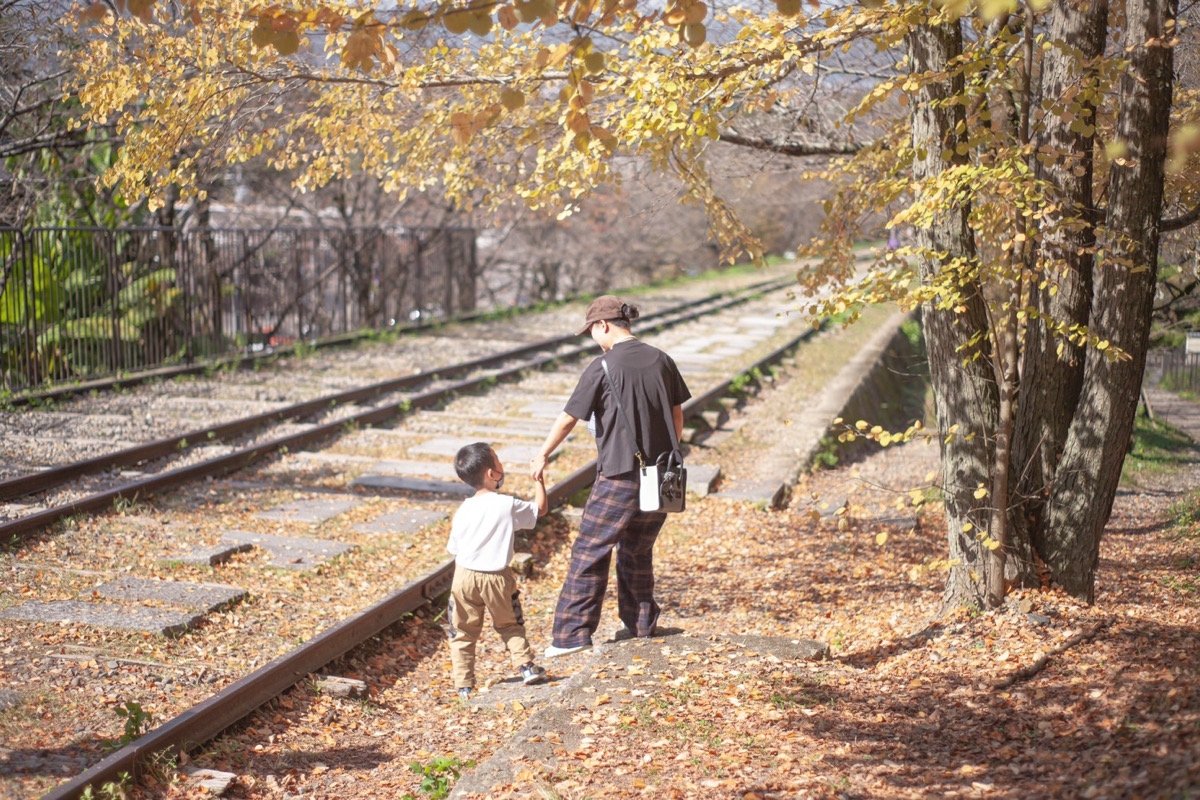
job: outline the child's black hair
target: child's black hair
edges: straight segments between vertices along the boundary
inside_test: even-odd
[[[477,489],[483,486],[485,473],[490,468],[494,467],[495,461],[494,453],[490,445],[484,442],[476,442],[460,448],[456,455],[454,463],[455,471],[459,478],[469,485]]]

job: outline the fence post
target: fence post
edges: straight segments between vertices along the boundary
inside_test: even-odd
[[[415,268],[413,285],[414,287],[414,299],[415,307],[418,312],[418,321],[424,305],[423,292],[424,281],[423,270],[424,265],[423,260],[424,242],[418,231],[414,235],[416,246],[416,251],[414,264]]]
[[[109,300],[111,309],[112,325],[112,349],[110,362],[114,371],[119,373],[122,368],[120,329],[120,315],[118,299],[120,287],[116,266],[116,230],[98,231],[107,245],[106,250],[106,259],[109,275]]]
[[[302,264],[300,254],[300,249],[297,245],[292,248],[297,297],[296,306],[297,330],[297,341],[303,341],[305,337],[304,324],[304,300],[305,294],[303,280]]]

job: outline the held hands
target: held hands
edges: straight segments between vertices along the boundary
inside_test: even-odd
[[[545,477],[544,472],[546,464],[546,456],[538,455],[530,460],[531,471],[530,474],[532,479],[538,483],[544,483]]]

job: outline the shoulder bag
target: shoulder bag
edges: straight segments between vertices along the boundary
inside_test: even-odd
[[[621,405],[618,392],[605,360],[601,358],[601,364],[619,414],[624,421],[633,439],[636,459],[639,466],[639,510],[645,512],[681,512],[685,510],[687,473],[680,451],[673,420],[667,421],[673,449],[660,455],[652,465],[648,463],[638,440],[637,431]]]

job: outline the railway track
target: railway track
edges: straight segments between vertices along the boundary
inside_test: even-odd
[[[24,516],[16,519],[28,541],[4,561],[8,594],[0,602],[0,664],[7,685],[20,687],[12,708],[0,715],[7,750],[35,750],[20,714],[36,713],[66,735],[69,744],[41,756],[52,774],[81,772],[48,796],[68,797],[133,769],[147,753],[194,747],[308,674],[359,644],[444,590],[451,570],[442,557],[446,517],[460,489],[446,476],[450,453],[464,441],[490,438],[510,464],[525,461],[573,385],[579,366],[561,362],[596,350],[547,339],[500,351],[452,376],[444,365],[406,389],[376,388],[374,405],[209,459],[193,474],[178,466],[118,484],[96,506],[118,510],[104,517],[62,517],[61,532],[47,537]],[[696,396],[684,410],[694,419],[728,391],[736,376],[778,357],[805,336],[803,323],[776,315],[789,302],[784,288],[760,285],[719,299],[693,300],[639,328],[639,334],[675,355]],[[551,467],[556,507],[591,482],[594,447],[574,434]],[[168,722],[102,760],[96,744],[115,724],[110,714],[133,700]],[[63,679],[80,690],[57,697],[52,693]],[[299,451],[304,444],[334,439],[320,451]],[[162,493],[152,509],[143,500],[154,490]],[[516,469],[513,491],[528,492]]]
[[[235,470],[273,453],[318,442],[351,425],[374,425],[437,403],[456,392],[476,390],[490,381],[507,379],[560,358],[572,358],[587,352],[590,346],[571,334],[545,338],[460,362],[424,368],[410,374],[324,394],[224,422],[187,429],[80,460],[20,473],[0,480],[0,500],[11,503],[0,512],[0,541],[10,541],[42,530],[65,517],[103,509],[123,499],[142,498],[184,482]],[[787,278],[757,282],[744,288],[676,303],[646,316],[639,328],[649,330],[674,325],[741,303],[758,293],[787,285]],[[123,435],[125,417],[106,414],[117,423],[114,431],[90,431],[92,440],[104,441]],[[56,492],[32,504],[11,504],[26,497]],[[277,435],[281,423],[303,423]],[[135,477],[119,471],[124,467],[138,467]]]

